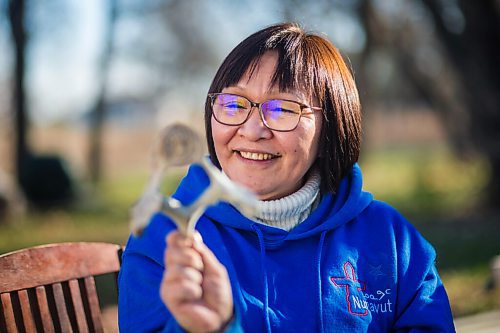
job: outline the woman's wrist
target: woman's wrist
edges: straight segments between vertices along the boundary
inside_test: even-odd
[[[234,312],[233,312],[229,319],[223,323],[219,329],[210,333],[224,333],[229,328],[232,323],[234,319]]]

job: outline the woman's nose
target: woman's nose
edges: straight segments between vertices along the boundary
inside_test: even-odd
[[[268,139],[272,137],[272,131],[265,126],[261,117],[259,108],[254,106],[251,111],[249,117],[246,122],[239,127],[238,132],[239,134],[244,136],[252,141],[256,141],[260,139]]]

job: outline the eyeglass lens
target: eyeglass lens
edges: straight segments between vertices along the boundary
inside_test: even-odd
[[[274,99],[263,102],[260,106],[261,115],[266,126],[271,129],[284,131],[294,129],[300,119],[301,109],[300,105],[292,101]],[[216,120],[224,124],[231,125],[241,125],[246,121],[252,108],[252,103],[244,97],[230,94],[219,94],[214,96],[212,107]]]

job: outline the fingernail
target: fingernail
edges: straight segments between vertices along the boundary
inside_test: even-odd
[[[195,231],[193,237],[194,237],[194,241],[196,245],[201,245],[203,243],[203,239],[201,235],[198,231]]]

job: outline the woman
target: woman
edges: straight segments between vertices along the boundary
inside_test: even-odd
[[[404,218],[388,205],[375,201],[369,193],[362,191],[361,171],[357,165],[361,138],[360,104],[354,80],[337,49],[323,37],[305,32],[296,25],[286,23],[268,27],[248,37],[229,54],[216,74],[208,94],[205,111],[207,139],[211,160],[234,181],[252,190],[259,198],[259,213],[250,221],[230,205],[223,203],[208,209],[199,221],[194,236],[182,236],[168,217],[159,214],[155,216],[141,238],[130,238],[125,251],[120,278],[119,323],[122,332],[169,331],[205,332],[228,331],[263,332],[369,332],[407,331],[454,332],[450,308],[446,293],[434,265],[435,251]],[[185,203],[196,198],[209,183],[201,168],[191,167],[173,196]]]

